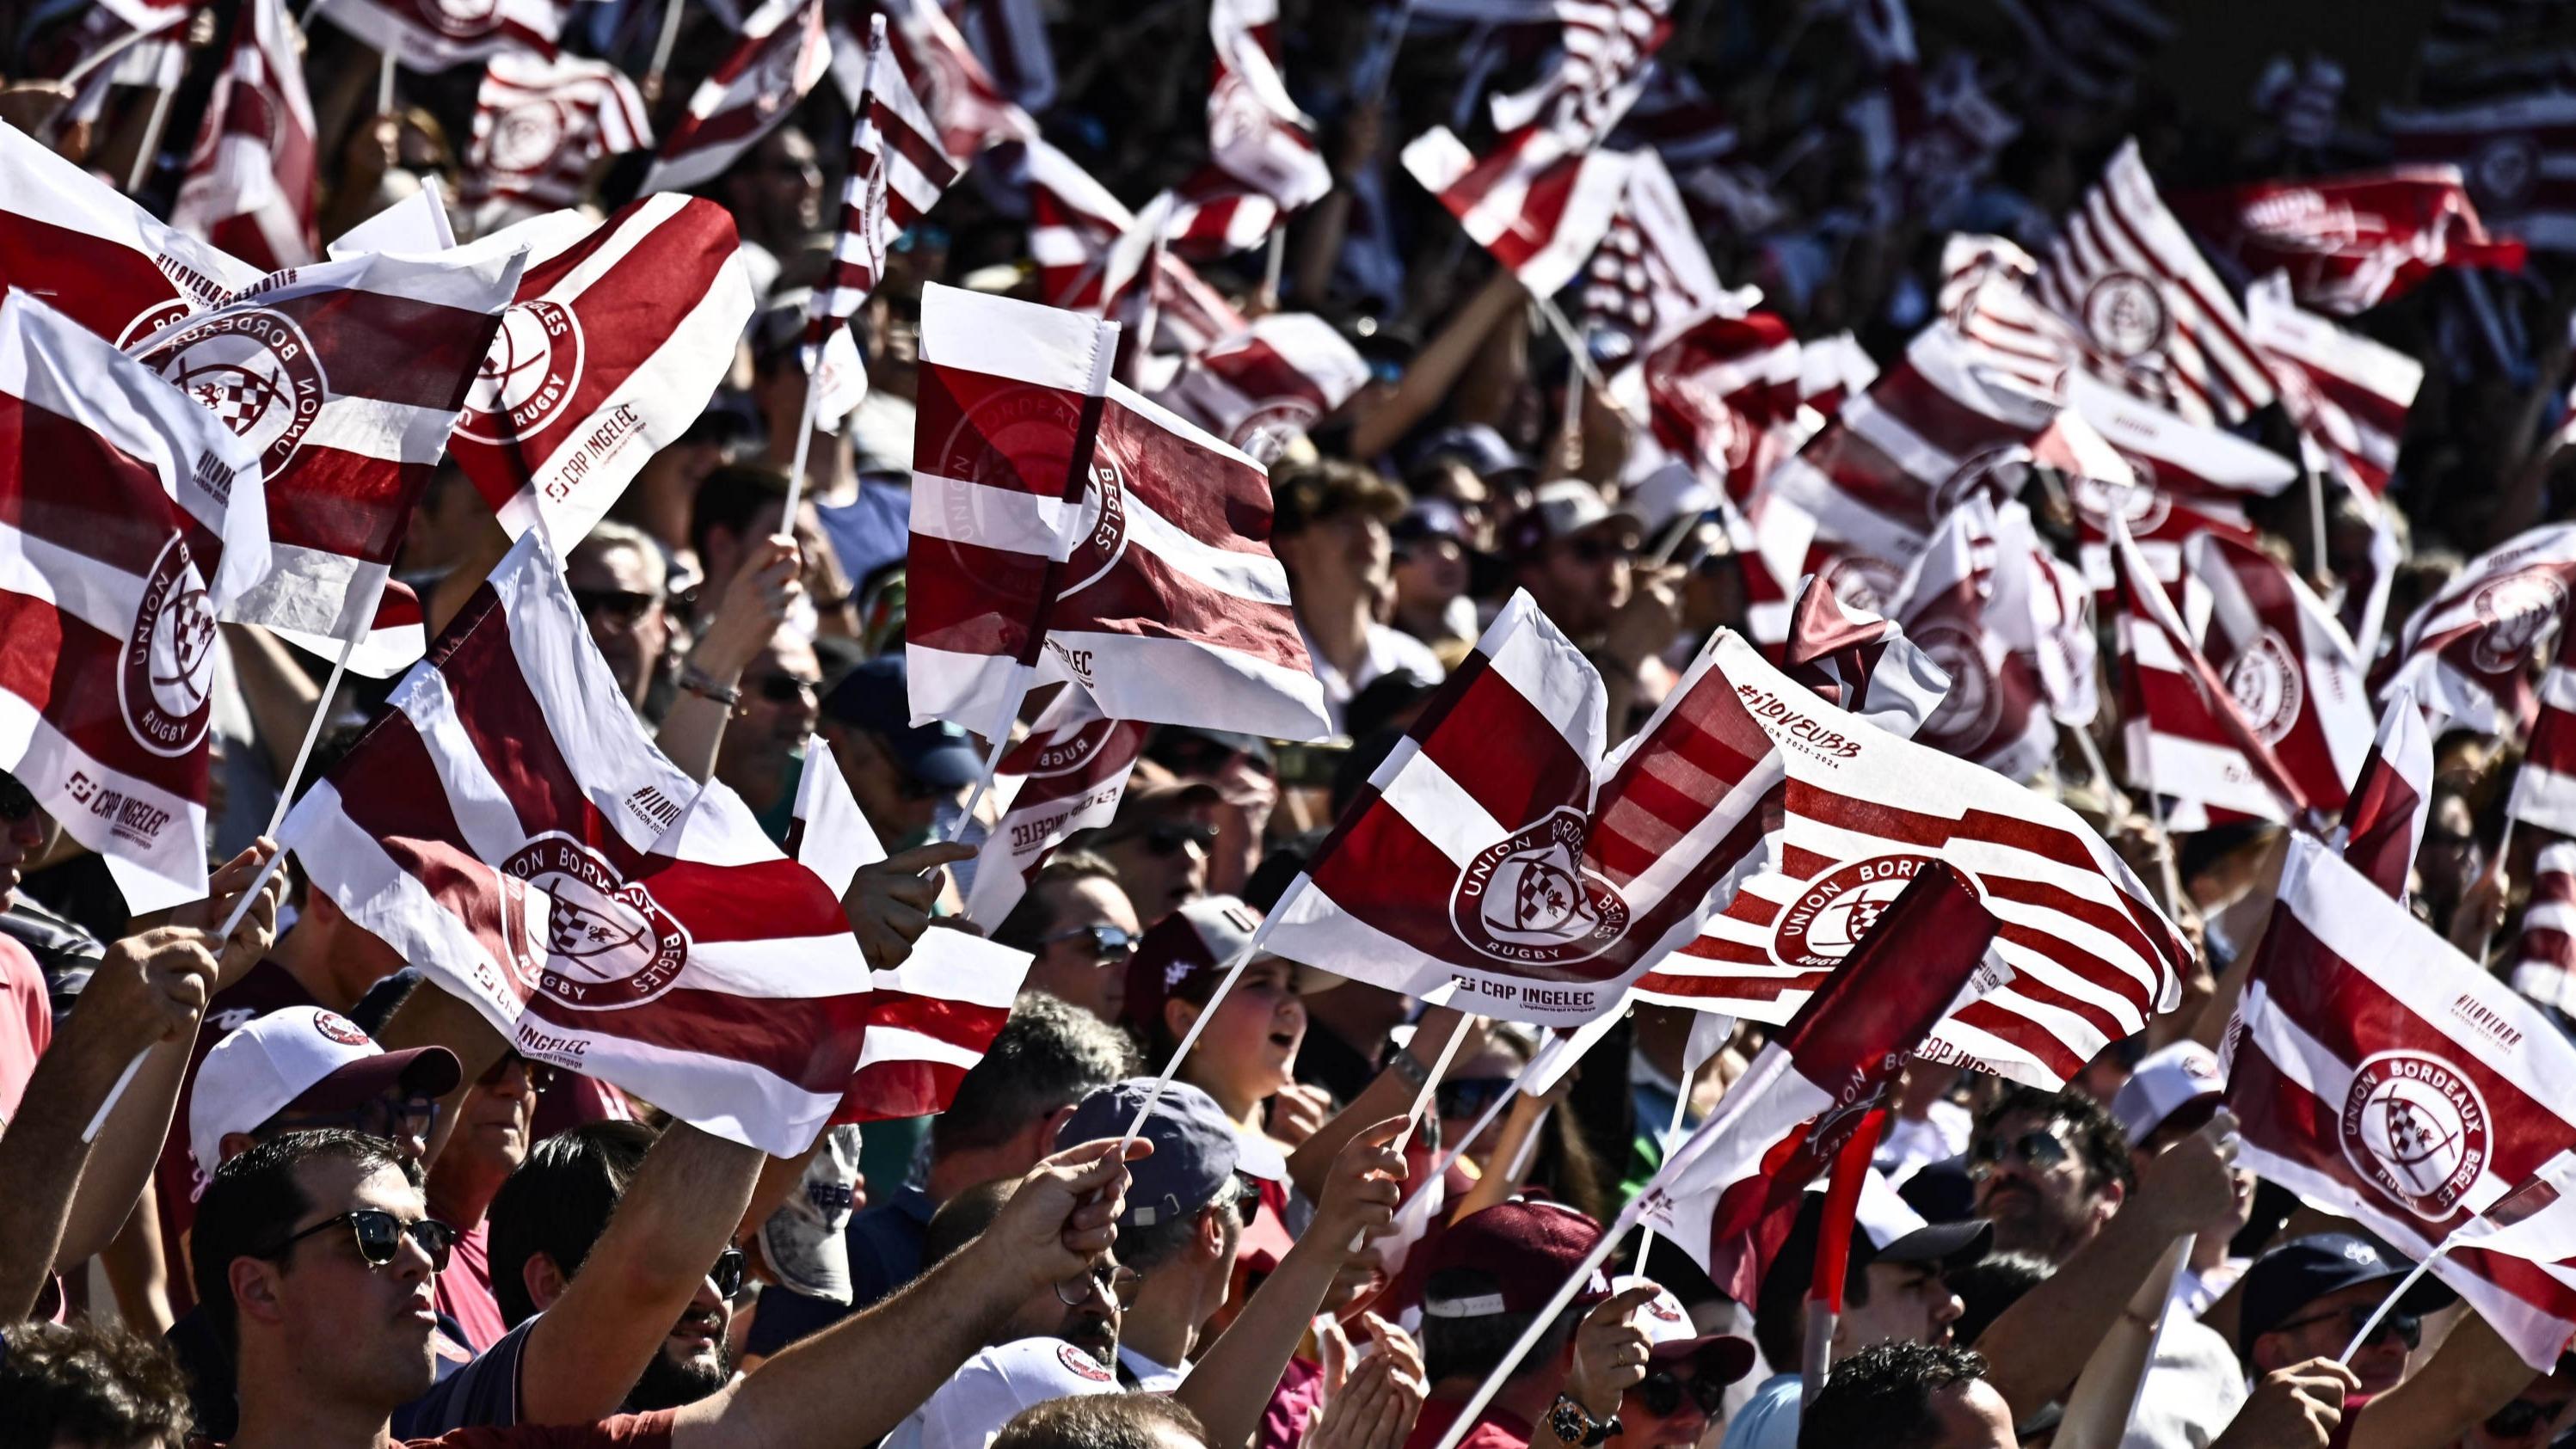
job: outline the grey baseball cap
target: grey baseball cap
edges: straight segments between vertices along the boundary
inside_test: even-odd
[[[1138,1134],[1154,1144],[1151,1155],[1130,1164],[1131,1178],[1119,1224],[1122,1229],[1150,1227],[1199,1210],[1216,1199],[1237,1172],[1272,1181],[1286,1180],[1286,1162],[1274,1143],[1241,1131],[1204,1090],[1175,1080],[1163,1092]],[[1154,1089],[1156,1078],[1139,1076],[1095,1090],[1078,1104],[1057,1135],[1058,1149],[1121,1136]]]

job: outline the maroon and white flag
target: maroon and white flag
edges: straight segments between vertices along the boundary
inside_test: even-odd
[[[312,261],[320,254],[315,221],[316,125],[304,82],[299,31],[283,0],[246,0],[235,22],[233,48],[209,95],[200,133],[170,217],[174,226],[202,237],[265,273]]]
[[[2576,251],[2576,168],[2569,164],[2576,151],[2576,95],[2553,89],[2460,105],[2386,110],[2381,120],[2400,162],[2445,164],[2457,168],[2481,217],[2537,250]]]
[[[1042,112],[1054,103],[1057,93],[1057,77],[1043,10],[1038,0],[950,0],[962,33],[1002,93],[1029,112]]]
[[[971,158],[998,141],[1035,137],[1037,127],[1026,111],[1007,97],[936,0],[879,0],[875,11],[888,17],[890,45],[905,77],[938,127],[941,149],[950,157]],[[834,45],[835,78],[854,111],[860,103],[864,46]]]
[[[0,637],[0,761],[74,839],[101,855],[132,913],[151,912],[205,896],[210,723],[220,641],[215,620],[268,572],[270,556],[252,449],[159,379],[66,316],[19,292],[0,300]]]
[[[931,285],[924,291],[906,636],[915,722],[944,718],[990,736],[1032,683],[1065,680],[1086,689],[1106,716],[1308,740],[1329,732],[1323,699],[1290,605],[1285,574],[1269,547],[1270,493],[1263,466],[1109,377],[1116,326],[1023,302]]]
[[[1294,441],[1356,393],[1369,377],[1367,363],[1332,325],[1309,313],[1269,313],[1252,320],[1247,328],[1181,360],[1172,380],[1154,399],[1267,467]]]
[[[965,917],[989,930],[1004,920],[1025,894],[1029,881],[1071,835],[1112,822],[1148,730],[1145,725],[1103,717],[1085,690],[1067,685],[1033,723],[1028,735],[1003,754],[990,791],[1000,815],[979,850],[965,904]]]
[[[2513,817],[2564,836],[2576,837],[2576,671],[2564,659],[2553,661],[2539,688],[2537,713],[2510,799],[2509,812]]]
[[[2385,495],[2396,463],[2408,413],[2423,380],[2424,366],[2414,358],[2303,311],[2287,300],[2278,275],[2248,290],[2248,333],[2272,366],[2282,402],[2317,465],[2373,500]]]
[[[1287,90],[1278,65],[1278,0],[1214,0],[1209,9],[1215,56],[1208,110],[1211,163],[1244,184],[1268,196],[1280,209],[1295,210],[1319,200],[1331,190],[1332,176],[1316,145],[1314,123],[1302,113]]]
[[[2572,590],[2576,590],[2576,524],[2557,524],[2531,530],[2471,562],[2405,622],[2395,654],[2395,669],[2380,691],[2383,700],[2408,687],[2428,713],[2447,718],[2455,726],[2498,735],[2525,732],[2536,719],[2538,704],[2529,682],[2530,664],[2560,632]]]
[[[122,348],[183,317],[219,305],[261,278],[260,270],[153,217],[104,182],[13,127],[0,123],[0,284],[26,292]]]
[[[2340,827],[2344,860],[2394,899],[2405,901],[2412,866],[2421,844],[2430,808],[2434,765],[2431,741],[2422,713],[2409,694],[2402,693],[2390,701],[2344,806]]]
[[[829,69],[831,48],[825,33],[823,0],[767,0],[744,21],[737,49],[704,80],[692,96],[685,115],[664,140],[640,188],[644,193],[691,188],[720,175],[788,116]]]
[[[2001,924],[1973,881],[1941,862],[1927,862],[1906,881],[1869,924],[1844,969],[1810,995],[1694,1133],[1674,1150],[1626,1214],[1673,1241],[1738,1301],[1754,1301],[1764,1266],[1786,1225],[1761,1233],[1767,1219],[1796,1210],[1808,1186],[1824,1173],[1943,1017],[1961,1001],[1990,991],[2005,973],[1988,965]],[[1747,1234],[1769,1239],[1744,1251]]]
[[[2020,1080],[2052,1085],[2065,1081],[2106,1044],[2126,1037],[2177,1001],[2188,949],[2132,872],[2071,809],[1992,772],[1892,734],[1826,703],[1763,661],[1754,647],[1723,631],[1676,688],[1677,710],[1737,708],[1772,741],[1778,805],[1756,816],[1764,831],[1733,895],[1712,896],[1701,929],[1634,984],[1641,998],[1781,1023],[1838,973],[1870,926],[1927,861],[1941,860],[1963,876],[2003,924],[1992,951],[2013,979],[1942,1023],[1927,1053]]]
[[[550,60],[530,51],[507,51],[490,58],[479,91],[460,198],[478,233],[584,201],[592,171],[602,161],[652,145],[653,135],[641,93],[622,71],[604,62],[565,55]]]
[[[2417,1261],[2447,1246],[2431,1269],[2541,1372],[2551,1367],[2576,1327],[2576,1268],[2511,1256],[2482,1231],[2466,1231],[2576,1141],[2576,1050],[2538,1010],[2457,952],[2319,841],[2294,837],[2271,918],[2240,1002],[2231,1041],[2227,1102],[2243,1132],[2239,1162],[2325,1212],[2349,1216]]]
[[[1912,738],[1940,706],[1950,683],[1938,663],[1889,619],[1845,606],[1823,582],[1811,576],[1802,580],[1790,610],[1789,630],[1780,665],[1789,677],[1827,701],[1901,737]]]
[[[694,422],[727,372],[754,304],[732,217],[714,201],[659,193],[634,200],[602,222],[573,211],[557,212],[502,230],[450,255],[492,261],[526,250],[525,268],[447,441],[449,451],[514,538],[541,516],[558,541],[576,541],[588,533],[647,461]]]
[[[1980,355],[1979,361],[2052,396],[2080,364],[2083,343],[2066,320],[2038,304],[2032,294],[2040,264],[2015,243],[1997,236],[1955,234],[1944,244],[1939,302],[1942,314]]]
[[[890,56],[885,17],[872,15],[861,99],[854,118],[851,152],[828,283],[814,290],[808,342],[819,347],[824,327],[853,317],[882,279],[888,247],[937,202],[962,171],[960,160],[942,149],[937,128]]]
[[[1039,298],[1052,306],[1099,314],[1115,288],[1107,284],[1104,273],[1110,249],[1136,225],[1136,215],[1078,164],[1046,141],[1031,138],[1022,145],[1021,178],[1027,189],[1030,222],[1029,253],[1038,270]]]
[[[867,967],[840,904],[815,873],[777,850],[743,802],[721,783],[698,784],[654,748],[597,651],[542,532],[530,531],[475,593],[349,753],[300,801],[282,831],[315,886],[444,989],[470,1003],[525,1056],[579,1069],[709,1131],[780,1156],[800,1154],[837,1111],[862,1059],[873,1008]]]
[[[391,51],[405,69],[432,73],[517,50],[552,57],[565,11],[571,7],[563,0],[317,0],[306,17],[327,20],[381,53]]]
[[[2334,614],[2285,565],[2259,548],[2212,535],[2193,538],[2185,547],[2188,594],[2207,602],[2190,606],[2203,651],[2255,733],[2276,755],[2309,803],[2319,810],[2340,810],[2377,730],[2361,657]]]
[[[2576,841],[2559,840],[2545,845],[2535,857],[2529,898],[2511,954],[2510,984],[2515,992],[2562,1012],[2576,1013]]]
[[[1642,415],[1649,399],[1642,363],[1711,316],[1743,317],[1760,298],[1758,290],[1724,288],[1669,172],[1653,151],[1641,151],[1630,158],[1627,184],[1606,236],[1586,264],[1580,281],[1581,325],[1594,346],[1617,343],[1609,385],[1625,406]],[[1802,360],[1832,358],[1830,349],[1819,347],[1802,352]],[[1839,395],[1841,378],[1827,384]]]
[[[2032,577],[2043,567],[2025,509],[2017,502],[2001,506],[1981,491],[1958,503],[1899,587],[1893,609],[1909,636],[1949,678],[1943,702],[1910,738],[2018,781],[2034,780],[2054,762],[2058,731],[2041,675],[2036,605],[2046,581]]]
[[[2173,196],[2174,208],[2215,253],[2255,277],[2284,272],[2299,305],[2333,316],[2351,316],[2405,295],[2440,270],[2459,266],[2520,271],[2525,259],[2521,241],[2490,239],[2457,166],[2426,165],[2318,179],[2271,179],[2223,190]]]
[[[2200,422],[2238,422],[2273,399],[2275,387],[2233,296],[2206,263],[2181,225],[2165,207],[2132,140],[2113,156],[2102,179],[2069,218],[2034,286],[2040,299],[2071,323],[2084,344],[2084,362],[2097,376]]]
[[[1758,482],[1802,440],[1795,431],[1804,380],[1801,346],[1782,317],[1754,310],[1740,317],[1710,316],[1644,360],[1647,414],[1657,443],[1704,479],[1721,485],[1739,503],[1751,498]]]

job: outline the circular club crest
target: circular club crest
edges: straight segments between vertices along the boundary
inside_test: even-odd
[[[1882,614],[1888,612],[1902,579],[1901,571],[1882,559],[1859,553],[1844,553],[1830,560],[1816,572],[1846,607]]]
[[[2482,586],[2471,603],[2480,627],[2468,646],[2473,666],[2484,673],[2502,673],[2518,669],[2556,627],[2568,590],[2551,571],[2543,567],[2511,574]]]
[[[184,541],[174,533],[161,549],[146,579],[138,611],[120,660],[118,687],[121,711],[131,734],[145,749],[167,758],[185,754],[201,743],[208,725],[217,633],[214,609]]]
[[[2474,152],[2466,172],[2481,206],[2508,208],[2517,207],[2527,199],[2539,170],[2539,151],[2533,138],[2526,134],[2503,134],[2487,140]]]
[[[372,1044],[367,1034],[346,1018],[330,1011],[316,1011],[312,1019],[315,1030],[329,1040],[349,1047],[363,1047]]]
[[[2108,483],[2080,474],[2067,475],[2068,497],[2084,521],[2095,533],[2108,537],[2114,507],[2124,519],[2133,536],[2145,534],[2161,526],[2169,518],[2172,506],[2168,496],[2151,486]]]
[[[2279,632],[2266,628],[2227,667],[2224,683],[2254,730],[2266,745],[2278,745],[2295,724],[2303,701],[2303,677],[2295,654]]]
[[[1060,1342],[1057,1349],[1059,1361],[1066,1370],[1078,1377],[1091,1382],[1108,1383],[1113,1381],[1113,1375],[1095,1358],[1072,1344]]]
[[[1066,561],[1062,576],[1070,581],[1057,592],[1058,601],[1073,596],[1108,574],[1123,554],[1127,543],[1125,470],[1105,437],[1097,441],[1093,463],[1089,470],[1085,494],[1072,525],[1077,539]]]
[[[2023,473],[2033,458],[2029,448],[2018,443],[2006,443],[1983,449],[1960,462],[1932,491],[1927,506],[1927,519],[1935,528],[1980,488],[1998,502],[2019,494]]]
[[[513,174],[533,173],[551,161],[563,143],[568,128],[562,105],[552,98],[540,98],[512,107],[501,115],[492,132],[486,163],[492,171]]]
[[[501,870],[550,896],[545,960],[527,983],[565,1006],[588,1010],[618,1009],[648,1002],[672,987],[686,961],[691,939],[684,928],[638,883],[628,883],[603,855],[569,836],[552,830],[532,840],[502,863]]]
[[[1950,687],[1942,701],[1918,732],[1922,741],[1954,754],[1972,750],[1989,739],[1999,722],[2002,696],[1975,634],[1947,620],[1926,620],[1907,630],[1914,643],[1949,675]]]
[[[443,35],[464,40],[485,36],[499,29],[501,0],[432,0],[429,4],[416,7]]]
[[[1627,903],[1605,879],[1583,869],[1581,862],[1588,827],[1583,813],[1569,807],[1562,807],[1471,857],[1460,874],[1451,899],[1452,926],[1468,947],[1494,960],[1515,965],[1562,965],[1595,957],[1619,941],[1630,921]]]
[[[263,308],[215,315],[175,333],[142,360],[206,408],[259,453],[264,476],[275,477],[291,461],[325,400],[328,385],[308,340],[298,325],[282,313]]]
[[[1842,863],[1815,877],[1776,918],[1769,950],[1776,963],[1796,970],[1836,967],[1849,955],[1931,856],[1916,854],[1890,854]],[[1962,876],[1982,895],[1982,887],[1962,871]]]
[[[1319,410],[1307,399],[1290,397],[1271,400],[1256,407],[1242,417],[1229,433],[1227,441],[1265,467],[1275,463],[1293,439],[1306,431],[1319,415]]]
[[[181,298],[173,297],[153,304],[137,314],[122,330],[115,340],[115,345],[121,350],[151,337],[163,329],[184,320],[190,313],[189,303]]]
[[[2425,1053],[2403,1050],[2378,1053],[2359,1064],[2346,1095],[2337,1124],[2345,1156],[2359,1173],[2415,1216],[2435,1221],[2447,1220],[2484,1174],[2490,1153],[2490,1121],[2483,1098],[2474,1083],[2447,1061]]]
[[[502,313],[502,324],[467,393],[454,431],[468,438],[496,446],[526,438],[540,431],[569,405],[581,378],[586,344],[578,320],[570,310],[554,302],[540,299],[513,305]]]
[[[2113,359],[2123,362],[2161,350],[2170,333],[2170,316],[2160,291],[2152,282],[2131,272],[2113,272],[2097,280],[2087,291],[2080,313],[2093,345]]]
[[[1073,773],[1090,763],[1115,736],[1121,722],[1107,719],[1095,719],[1085,724],[1068,738],[1043,747],[1028,774],[1028,778],[1052,777]]]

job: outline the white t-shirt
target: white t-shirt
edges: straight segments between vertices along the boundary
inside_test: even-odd
[[[1336,735],[1346,733],[1343,710],[1358,692],[1383,675],[1402,669],[1428,682],[1437,683],[1445,677],[1445,670],[1434,651],[1420,640],[1388,625],[1371,623],[1365,634],[1365,651],[1359,665],[1347,675],[1327,661],[1301,623],[1301,637],[1308,650],[1316,676],[1322,686],[1330,722]]]
[[[1114,1374],[1085,1351],[1057,1338],[1030,1338],[987,1349],[969,1359],[887,1437],[884,1449],[983,1449],[1019,1411],[1052,1399],[1120,1391]]]
[[[2157,1351],[2139,1390],[2137,1412],[2122,1443],[2124,1449],[2206,1449],[2231,1423],[2247,1397],[2243,1371],[2226,1338],[2197,1320],[2169,1314],[2157,1344]]]
[[[1190,1368],[1186,1363],[1178,1368],[1169,1368],[1122,1343],[1117,1350],[1120,1363],[1136,1381],[1137,1392],[1168,1394],[1174,1392],[1187,1377]]]

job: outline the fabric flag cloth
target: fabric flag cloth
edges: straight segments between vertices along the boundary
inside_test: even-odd
[[[235,23],[233,49],[208,98],[203,123],[171,215],[172,225],[200,236],[265,273],[315,260],[320,252],[315,220],[316,125],[304,82],[299,31],[283,0],[248,0]]]
[[[1108,376],[1116,327],[1031,304],[932,285],[924,294],[906,635],[915,722],[946,718],[990,738],[1030,682],[1065,680],[1085,688],[1108,717],[1306,740],[1329,732],[1322,695],[1291,609],[1285,574],[1269,547],[1270,491],[1262,466]]]
[[[858,869],[887,859],[883,845],[856,802],[835,756],[821,735],[811,735],[806,743],[786,846],[788,854],[812,870],[836,899],[845,899]]]
[[[2576,1015],[2576,841],[2559,840],[2542,847],[2534,859],[2529,897],[2510,958],[2512,964],[2509,980],[2514,991],[2559,1012]]]
[[[1000,815],[980,847],[965,905],[964,916],[989,931],[1005,919],[1025,894],[1029,882],[1067,839],[1081,831],[1111,823],[1145,739],[1146,725],[1103,717],[1084,690],[1068,684],[1048,705],[1025,736],[1001,757],[990,793]]]
[[[495,262],[524,250],[527,263],[446,445],[510,535],[516,538],[540,516],[563,548],[586,536],[649,459],[693,424],[728,371],[754,303],[733,220],[719,204],[705,199],[660,193],[640,198],[600,222],[573,210],[556,212],[494,233],[449,255]]]
[[[942,149],[937,128],[889,55],[885,17],[872,15],[861,101],[854,118],[851,153],[828,281],[815,289],[809,320],[808,345],[820,346],[824,329],[854,317],[883,276],[888,247],[937,202],[962,171],[960,161]]]
[[[2274,399],[2274,384],[2235,301],[2158,195],[2134,141],[2125,143],[2075,213],[2071,214],[2035,284],[2039,298],[2071,323],[2085,343],[2085,363],[2101,378],[2175,410],[2193,422],[2238,422]]]
[[[2319,841],[2293,837],[2278,896],[2231,1030],[2226,1098],[2243,1134],[2238,1164],[2288,1188],[2319,1210],[2349,1216],[2418,1262],[2534,1175],[2576,1137],[2567,1084],[2576,1081],[2576,1050],[2536,1008],[2468,961]],[[2576,1328],[2576,1268],[2533,1262],[2464,1237],[2430,1271],[2455,1290],[2538,1371],[2547,1372]]]
[[[954,7],[963,35],[1003,93],[1029,112],[1042,112],[1054,103],[1057,95],[1057,77],[1043,10],[1037,0],[955,0]]]
[[[122,348],[183,317],[215,307],[262,278],[258,269],[151,216],[104,182],[13,127],[0,122],[0,284],[25,291]]]
[[[1209,11],[1215,55],[1211,88],[1207,106],[1211,164],[1267,197],[1284,211],[1311,205],[1330,191],[1333,179],[1315,141],[1315,126],[1291,98],[1278,67],[1278,0],[1214,0]]]
[[[2303,311],[2287,300],[2285,280],[2277,275],[2248,290],[2248,333],[2272,365],[2283,405],[2308,447],[2339,480],[2374,500],[2387,494],[2409,413],[2424,376],[2422,362]]]
[[[2003,924],[1993,951],[2014,979],[1943,1023],[1927,1053],[2041,1086],[2062,1084],[2107,1043],[2122,1039],[2177,1001],[2188,949],[2139,880],[2073,811],[1992,772],[1889,734],[1818,699],[1763,661],[1745,641],[1722,632],[1675,690],[1683,708],[1713,709],[1735,700],[1772,742],[1783,780],[1757,852],[1741,866],[1741,889],[1712,897],[1702,927],[1635,984],[1639,998],[1781,1023],[1838,973],[1867,927],[1927,861],[1940,860],[1964,875]]]
[[[1802,348],[1786,321],[1773,313],[1753,310],[1740,317],[1711,316],[1644,359],[1645,412],[1657,443],[1740,504],[1751,497],[1757,484],[1803,439],[1794,433],[1803,385]]]
[[[1110,249],[1137,224],[1135,215],[1077,163],[1047,142],[1032,137],[1021,145],[1021,179],[1027,190],[1030,226],[1028,253],[1038,269],[1039,298],[1053,306],[1100,315],[1117,290],[1105,276]]]
[[[1808,1187],[1851,1141],[1914,1053],[1961,997],[1992,988],[2003,973],[1986,969],[2000,924],[1972,881],[1945,864],[1927,861],[1866,924],[1845,968],[1810,994],[1691,1136],[1676,1148],[1637,1200],[1640,1220],[1691,1256],[1723,1291],[1743,1302],[1754,1302],[1768,1257],[1776,1251]]]
[[[215,619],[267,572],[271,560],[253,450],[146,369],[44,303],[14,290],[0,304],[0,637],[0,761],[76,841],[100,854],[132,913],[151,912],[205,896],[210,725],[220,644]]]
[[[2037,605],[2056,596],[2035,579],[2045,556],[2021,503],[2002,504],[1978,491],[1958,503],[1898,588],[1893,610],[1909,637],[1949,679],[1943,703],[1908,737],[2014,780],[2031,781],[2049,769],[2055,759],[2058,732],[2041,671]]]
[[[2192,592],[2208,599],[2206,623],[2196,620],[2202,650],[2258,737],[2271,748],[2312,807],[2340,811],[2377,729],[2359,653],[2332,612],[2284,565],[2260,548],[2205,534],[2186,543],[2186,573]]]
[[[2576,590],[2576,524],[2557,524],[2531,530],[2469,563],[2405,622],[2395,654],[2396,666],[2380,690],[2383,700],[2408,687],[2429,713],[2447,718],[2452,725],[2494,735],[2528,731],[2539,708],[2529,682],[2529,663],[2560,632],[2572,588]]]
[[[2553,251],[2576,250],[2576,176],[2567,163],[2576,146],[2576,95],[2549,89],[2460,105],[2386,110],[2381,122],[2400,162],[2448,164],[2457,167],[2480,216],[2532,248]]]
[[[554,54],[564,13],[570,7],[557,0],[316,0],[307,17],[327,20],[381,53],[391,51],[406,70],[434,72],[520,50],[551,58]]]
[[[2401,694],[2390,702],[2344,806],[2340,824],[2344,860],[2394,899],[2405,901],[2410,872],[2421,843],[2430,808],[2434,765],[2431,741],[2423,716],[2410,695]],[[2526,761],[2524,779],[2533,766]]]
[[[1829,703],[1847,710],[1900,737],[1911,738],[1939,708],[1950,684],[1941,666],[1894,623],[1869,612],[1846,607],[1823,582],[1811,575],[1802,580],[1791,610],[1789,631],[1780,663],[1785,674]]]
[[[655,749],[598,652],[542,532],[530,531],[499,564],[343,759],[299,803],[281,832],[313,882],[349,916],[478,1010],[520,1053],[604,1080],[712,1133],[785,1157],[800,1154],[838,1109],[861,1059],[871,1007],[866,964],[840,905],[812,871],[781,854],[740,799],[719,782],[700,786]]]
[[[1759,290],[1724,288],[1671,175],[1651,150],[1631,157],[1625,190],[1606,235],[1586,264],[1581,281],[1582,321],[1589,343],[1603,354],[1612,394],[1629,411],[1643,416],[1648,401],[1643,363],[1709,317],[1743,317],[1760,298]],[[1832,350],[1819,345],[1801,355],[1821,359],[1833,357]]]
[[[2539,687],[2537,713],[2509,802],[2510,816],[2564,836],[2576,837],[2576,670],[2561,658],[2552,662]]]
[[[2317,179],[2271,179],[2223,190],[2175,195],[2173,208],[2219,257],[2253,277],[2285,272],[2297,304],[2330,316],[2351,316],[2408,294],[2440,270],[2462,266],[2520,271],[2526,259],[2521,241],[2490,239],[2458,166],[2428,165]]]
[[[527,51],[505,51],[490,58],[478,93],[460,200],[480,234],[545,211],[581,204],[597,163],[652,145],[654,138],[638,87],[621,71],[605,62],[570,56],[548,59]]]
[[[875,9],[889,19],[889,42],[906,79],[938,126],[942,152],[952,157],[970,158],[1000,141],[1035,137],[1037,127],[1026,111],[1006,97],[937,0],[880,0]],[[864,46],[835,46],[835,68],[845,96],[854,112],[859,105]]]
[[[1269,313],[1252,320],[1247,328],[1183,359],[1171,382],[1154,399],[1265,466],[1275,462],[1293,442],[1356,393],[1369,377],[1368,364],[1338,330],[1318,316],[1306,313]]]
[[[720,175],[788,116],[829,69],[831,49],[825,33],[823,0],[766,0],[743,24],[739,46],[697,88],[682,119],[664,140],[640,188],[643,193],[691,188]]]
[[[2031,292],[2039,273],[2039,263],[2014,242],[1996,236],[1955,234],[1943,245],[1940,311],[1978,353],[1980,362],[2053,396],[2080,361],[2083,343],[2066,320],[2038,304]]]

